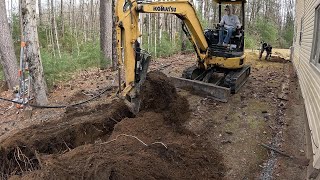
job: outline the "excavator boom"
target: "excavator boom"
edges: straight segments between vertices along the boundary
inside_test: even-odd
[[[188,29],[189,36],[188,36],[193,45],[198,56],[198,60],[203,62],[206,57],[208,49],[208,45],[204,35],[203,30],[194,8],[192,4],[187,0],[174,1],[156,2],[149,2],[137,3],[137,1],[123,0],[117,0],[116,12],[117,18],[116,27],[118,43],[117,46],[118,61],[120,65],[124,65],[126,74],[126,85],[129,86],[134,82],[134,69],[136,68],[135,61],[137,46],[137,40],[141,35],[139,29],[138,30],[139,13],[163,13],[174,14],[182,20]],[[128,89],[124,92],[127,93]]]
[[[174,14],[182,20],[187,27],[192,38],[192,40],[191,40],[196,47],[196,51],[199,56],[201,56],[202,59],[205,58],[208,46],[207,42],[203,33],[203,30],[199,20],[196,14],[196,12],[192,4],[187,0],[182,0],[178,1],[170,1],[158,2],[146,3],[142,3],[138,5],[138,11],[141,13],[161,13]]]

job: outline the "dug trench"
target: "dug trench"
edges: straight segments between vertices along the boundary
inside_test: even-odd
[[[141,90],[141,110],[138,115],[133,116],[122,101],[116,100],[109,104],[104,104],[93,107],[85,107],[74,109],[67,109],[64,116],[60,119],[23,129],[12,136],[1,142],[0,159],[0,178],[5,179],[122,179],[135,179],[139,178],[148,179],[223,179],[225,168],[220,152],[210,143],[187,130],[184,124],[189,118],[189,108],[188,101],[177,93],[175,88],[166,75],[159,72],[150,72]]]

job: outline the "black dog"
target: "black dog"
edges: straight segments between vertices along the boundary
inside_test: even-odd
[[[263,52],[266,51],[267,55],[266,54],[265,60],[268,60],[266,59],[271,58],[272,51],[272,47],[271,45],[267,43],[262,41],[261,44],[262,44],[261,47],[259,58],[259,60],[261,60]]]

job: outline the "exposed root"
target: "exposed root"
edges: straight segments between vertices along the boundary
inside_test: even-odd
[[[116,138],[106,142],[100,143],[101,144],[108,144],[115,141],[120,137],[123,136],[133,138],[137,140],[145,146],[147,146],[147,147],[154,144],[160,144],[166,148],[167,150],[167,145],[166,145],[162,142],[154,142],[149,145],[147,144],[137,137],[132,135],[122,134],[118,135],[117,134]]]

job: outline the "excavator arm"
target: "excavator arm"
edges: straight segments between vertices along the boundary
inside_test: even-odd
[[[132,112],[138,112],[140,104],[139,97],[140,86],[145,79],[149,63],[151,58],[149,54],[141,49],[138,39],[141,35],[138,27],[139,17],[139,13],[161,13],[174,14],[183,21],[184,26],[183,28],[187,36],[193,45],[198,57],[199,65],[204,65],[205,58],[208,56],[208,45],[204,35],[202,27],[192,4],[187,0],[156,2],[138,2],[134,0],[118,0],[116,6],[116,22],[117,44],[117,50],[119,73],[119,92],[121,93],[121,97],[125,98]],[[125,81],[124,85],[121,85],[121,67],[124,66],[125,76]]]
[[[142,13],[161,13],[174,14],[180,19],[181,19],[186,26],[188,31],[186,32],[189,38],[191,38],[190,40],[195,47],[195,51],[196,51],[199,58],[203,60],[206,56],[208,45],[204,35],[202,27],[196,13],[195,9],[191,3],[187,0],[183,0],[179,1],[172,1],[158,2],[154,2],[146,4],[139,4],[138,7],[138,11]]]

